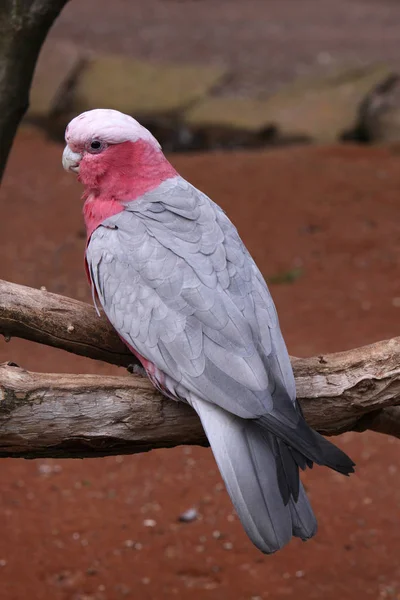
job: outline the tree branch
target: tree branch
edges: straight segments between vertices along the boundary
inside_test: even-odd
[[[35,457],[79,457],[142,452],[154,448],[175,446],[181,444],[207,444],[198,416],[190,407],[162,397],[145,378],[135,376],[115,377],[31,373],[9,364],[0,366],[0,456]],[[299,400],[309,424],[326,435],[335,435],[349,430],[362,431],[370,429],[400,438],[400,337],[350,351],[305,359],[292,358]],[[136,362],[105,318],[99,318],[93,308],[87,304],[0,280],[0,332],[7,336],[16,336],[57,347],[86,356],[125,366]]]
[[[43,43],[51,26],[68,0],[1,0],[0,5],[0,138],[0,181],[1,181],[9,152],[18,126],[28,107],[29,101],[29,92],[36,63]]]
[[[207,441],[197,415],[189,406],[166,399],[157,392],[147,378],[138,376],[114,377],[100,377],[91,375],[49,374],[31,373],[18,367],[0,364],[0,457],[22,457],[27,458],[50,457],[94,457],[118,454],[129,454],[147,451],[156,448],[176,446],[180,444],[197,444],[206,445]]]
[[[0,331],[6,338],[17,337],[62,349],[83,356],[126,367],[131,364],[138,363],[136,359],[123,343],[105,317],[99,318],[94,308],[85,303],[55,294],[0,280]]]

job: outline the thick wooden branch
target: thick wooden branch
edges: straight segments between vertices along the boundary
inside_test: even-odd
[[[157,392],[147,378],[138,376],[112,377],[101,377],[90,375],[45,374],[28,372],[18,367],[0,364],[0,457],[22,457],[27,458],[50,457],[92,457],[143,452],[156,448],[176,446],[182,444],[207,444],[199,419],[191,408],[183,404],[166,399]]]
[[[111,377],[31,373],[12,365],[0,365],[0,457],[89,457],[142,452],[155,448],[176,446],[182,444],[207,444],[198,416],[189,406],[163,398],[148,380],[139,376]],[[392,340],[346,353],[335,354],[320,358],[293,360],[299,397],[307,421],[320,432],[331,435],[354,429],[361,430],[368,428],[387,433],[400,438],[400,407],[394,405],[400,403],[400,367],[393,368],[393,357],[400,354],[400,340]]]
[[[31,373],[7,364],[0,367],[0,456],[35,457],[79,457],[141,452],[154,448],[175,446],[181,444],[207,444],[198,416],[187,406],[163,398],[146,379],[137,376],[111,377]],[[299,399],[308,423],[324,434],[333,435],[350,430],[361,431],[369,429],[400,438],[400,337],[350,351],[305,359],[292,359]],[[104,317],[99,318],[91,306],[52,294],[0,281],[0,332],[7,336],[17,336],[124,366],[135,362]]]

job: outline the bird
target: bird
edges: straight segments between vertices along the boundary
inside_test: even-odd
[[[111,109],[93,109],[76,116],[67,126],[62,161],[64,169],[74,172],[83,186],[83,216],[87,232],[85,263],[95,306],[100,304],[112,326],[141,364],[152,384],[169,399],[189,404],[198,414],[226,488],[243,527],[253,544],[263,553],[271,554],[285,546],[294,536],[306,540],[316,535],[317,523],[298,472],[316,464],[326,466],[346,476],[353,472],[355,464],[344,452],[306,424],[296,395],[295,380],[274,303],[264,278],[226,213],[204,193],[180,176],[164,154],[157,139],[133,117]]]

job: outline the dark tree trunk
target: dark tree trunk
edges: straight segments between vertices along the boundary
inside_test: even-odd
[[[51,26],[68,0],[0,0],[0,183],[17,128],[29,105],[29,92],[36,63],[43,43]]]

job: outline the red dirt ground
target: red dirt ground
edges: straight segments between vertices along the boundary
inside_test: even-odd
[[[380,435],[349,433],[336,440],[358,463],[357,475],[347,479],[319,467],[304,476],[321,527],[316,538],[304,544],[296,540],[277,555],[262,556],[246,539],[225,492],[209,449],[183,447],[136,456],[91,460],[1,461],[0,599],[9,600],[152,600],[181,598],[250,600],[283,598],[341,600],[372,598],[400,599],[400,491],[399,442]],[[299,267],[301,275],[295,282],[271,286],[291,354],[302,356],[349,348],[399,334],[400,298],[399,258],[400,254],[400,157],[386,149],[337,147],[286,149],[272,152],[173,156],[172,160],[180,172],[225,207],[266,276],[278,275]],[[79,185],[60,166],[62,147],[45,141],[38,132],[26,130],[19,134],[1,193],[2,215],[0,226],[2,253],[0,277],[89,301],[82,261],[84,242]],[[0,360],[11,359],[28,369],[43,371],[114,373],[118,369],[19,340],[0,342]],[[187,524],[177,522],[178,515],[194,505],[201,519]]]

